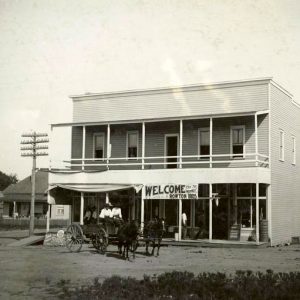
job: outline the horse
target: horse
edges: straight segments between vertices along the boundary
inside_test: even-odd
[[[138,223],[136,220],[132,220],[132,221],[125,223],[122,225],[120,227],[117,234],[118,242],[118,249],[120,254],[124,257],[129,260],[129,256],[128,253],[130,249],[133,253],[133,258],[135,258],[135,253],[137,241],[138,236],[140,232]],[[122,247],[124,247],[124,249],[122,252]]]
[[[165,222],[163,218],[154,218],[154,219],[145,224],[144,230],[143,234],[146,245],[146,254],[148,255],[150,254],[148,250],[149,245],[151,244],[152,248],[152,250],[151,255],[155,255],[154,254],[155,247],[157,247],[157,255],[155,256],[159,256],[159,252],[163,235],[165,231]]]

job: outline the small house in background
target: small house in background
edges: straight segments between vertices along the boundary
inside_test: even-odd
[[[30,214],[31,196],[32,187],[31,176],[29,176],[15,184],[12,184],[6,188],[3,192],[3,196],[0,201],[3,203],[3,210],[2,217],[5,218],[24,219],[29,218]],[[48,172],[40,170],[36,172],[36,185],[35,208],[35,217],[41,219],[46,218],[48,207],[47,199],[48,179]],[[51,207],[50,218],[53,219],[62,219],[64,220],[69,219],[69,206],[63,205],[54,205]],[[1,213],[1,204],[0,206],[0,215]]]

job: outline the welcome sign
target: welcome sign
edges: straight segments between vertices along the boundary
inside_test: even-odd
[[[167,184],[165,185],[146,185],[145,188],[145,199],[197,199],[198,197],[198,184]]]

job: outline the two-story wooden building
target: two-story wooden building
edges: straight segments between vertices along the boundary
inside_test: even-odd
[[[105,202],[121,201],[123,216],[127,219],[140,219],[142,223],[156,216],[165,218],[169,237],[182,236],[182,213],[187,215],[187,239],[255,241],[269,241],[273,244],[289,242],[293,236],[300,236],[300,158],[295,145],[300,139],[300,106],[293,101],[292,95],[270,78],[176,87],[71,96],[73,103],[73,123],[52,124],[52,127],[72,126],[72,143],[70,169],[51,171],[49,178],[49,203],[72,204],[73,221],[82,222],[86,206],[95,206],[99,212]]]

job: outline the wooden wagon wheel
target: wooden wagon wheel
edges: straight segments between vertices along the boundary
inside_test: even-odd
[[[83,233],[81,228],[80,225],[73,223],[67,227],[65,234],[66,241],[66,245],[67,249],[71,252],[78,252],[81,250],[84,239]]]
[[[99,253],[104,254],[106,251],[108,244],[108,237],[106,232],[103,228],[99,228],[99,231],[96,233],[95,234],[92,239],[93,246],[97,249]]]

